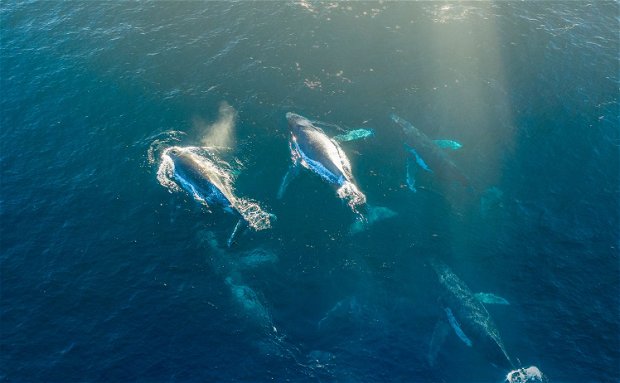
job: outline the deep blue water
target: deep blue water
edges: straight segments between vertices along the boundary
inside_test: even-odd
[[[441,259],[474,291],[492,292],[509,300],[510,306],[488,306],[509,353],[524,366],[537,365],[552,382],[616,382],[620,380],[620,241],[619,6],[617,2],[378,3],[242,2],[51,2],[3,2],[0,6],[0,380],[13,382],[142,381],[304,381],[500,382],[508,371],[494,366],[451,334],[432,367],[427,363],[429,341],[441,313],[437,279],[428,262],[430,256]],[[278,217],[271,230],[244,233],[230,250],[222,246],[236,220],[216,209],[206,210],[185,193],[170,193],[156,178],[159,157],[149,158],[155,146],[175,142],[196,146],[215,120],[222,101],[237,111],[233,156],[240,160],[236,191],[255,200]],[[329,134],[360,126],[376,130],[374,138],[343,144],[358,184],[371,202],[399,213],[354,236],[348,233],[354,216],[322,179],[304,171],[279,201],[275,194],[290,163],[286,111],[324,122]],[[432,176],[421,177],[417,194],[405,188],[403,137],[389,113],[397,113],[430,137],[457,140],[464,148],[449,154],[462,172],[483,189],[494,187],[503,192],[500,201],[483,210],[477,196],[462,202],[452,185],[439,184]],[[239,288],[252,296],[253,307],[234,295]]]

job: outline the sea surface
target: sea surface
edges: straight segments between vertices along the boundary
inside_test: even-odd
[[[614,1],[468,2],[218,2],[2,1],[0,9],[0,381],[13,382],[501,382],[508,372],[450,333],[431,365],[428,350],[437,322],[445,319],[439,282],[429,260],[443,261],[473,292],[493,293],[511,304],[487,306],[509,354],[521,367],[536,365],[551,382],[620,382],[620,220],[619,3]],[[237,219],[216,207],[205,208],[187,193],[162,186],[157,176],[162,150],[170,146],[205,146],[221,126],[228,128],[222,158],[234,168],[236,194],[255,201],[278,218],[268,230],[242,232],[230,249],[225,245]],[[361,128],[374,130],[375,136],[340,144],[350,160],[355,181],[371,203],[397,213],[353,234],[350,228],[357,218],[327,183],[304,168],[280,200],[275,196],[291,161],[286,112],[294,112],[313,120],[330,136]],[[403,130],[389,118],[394,112],[430,138],[456,140],[463,148],[445,153],[476,188],[463,193],[458,183],[442,182],[428,172],[418,172],[416,193],[407,188]]]

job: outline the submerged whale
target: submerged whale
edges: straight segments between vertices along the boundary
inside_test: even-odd
[[[430,263],[437,275],[443,291],[440,301],[446,318],[439,321],[435,329],[431,342],[431,349],[429,355],[429,362],[433,365],[439,349],[451,327],[462,342],[467,346],[476,350],[494,365],[508,369],[515,369],[515,364],[507,353],[499,332],[493,320],[480,298],[487,295],[475,295],[462,280],[458,278],[446,264],[436,259],[431,259]],[[497,299],[483,301],[490,303]]]
[[[242,226],[246,225],[255,230],[263,230],[271,227],[272,215],[262,210],[258,204],[250,200],[238,197],[234,194],[233,183],[234,177],[230,169],[222,162],[213,156],[210,159],[205,148],[172,146],[166,149],[162,155],[162,161],[158,174],[158,179],[166,186],[176,186],[190,194],[196,201],[207,207],[219,206],[225,211],[237,216],[239,220],[228,240],[228,245],[230,246],[236,234]]]
[[[407,185],[412,191],[416,191],[415,184],[415,165],[427,172],[432,173],[441,180],[449,182],[456,180],[464,186],[469,187],[471,183],[469,179],[461,172],[445,152],[445,149],[457,150],[462,146],[457,142],[449,140],[432,140],[422,132],[416,128],[409,122],[397,115],[393,113],[389,117],[402,128],[406,138],[405,148],[412,156],[408,158],[407,167]]]
[[[320,176],[325,181],[336,186],[338,196],[345,201],[353,211],[357,213],[357,207],[366,203],[366,196],[359,189],[354,180],[349,160],[337,141],[329,137],[309,120],[297,114],[288,112],[286,116],[291,135],[289,143],[293,163],[284,178],[278,197],[281,198],[291,179],[297,174],[300,167],[305,168]]]

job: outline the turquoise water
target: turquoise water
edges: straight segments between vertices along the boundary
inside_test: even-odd
[[[619,145],[618,74],[618,2],[463,3],[163,2],[159,3],[77,2],[13,2],[0,5],[0,165],[0,378],[4,381],[307,381],[498,382],[508,374],[450,333],[432,366],[427,361],[435,323],[443,318],[440,287],[428,259],[441,259],[475,292],[493,293],[511,304],[487,306],[510,356],[524,366],[537,365],[552,382],[620,381]],[[270,230],[243,233],[229,250],[224,246],[236,220],[218,209],[204,209],[185,193],[168,191],[157,179],[160,150],[168,145],[198,146],[222,116],[219,109],[225,101],[236,116],[226,159],[237,169],[235,189],[278,217]],[[372,204],[398,213],[353,236],[349,231],[355,217],[330,186],[308,171],[303,171],[280,200],[275,196],[290,162],[286,112],[294,112],[323,123],[324,132],[334,136],[355,129],[373,129],[374,137],[342,143],[358,185]],[[415,194],[406,187],[402,131],[388,116],[395,112],[432,139],[454,140],[463,146],[446,154],[477,189],[471,194],[449,181],[418,172]],[[483,190],[498,190],[490,200]]]

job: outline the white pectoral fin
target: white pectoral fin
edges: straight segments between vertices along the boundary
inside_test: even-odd
[[[441,348],[444,343],[446,338],[450,331],[450,327],[448,323],[444,320],[440,319],[435,326],[431,339],[430,343],[428,357],[427,355],[429,365],[434,366],[438,355]]]
[[[446,140],[440,139],[438,140],[433,140],[434,143],[439,147],[443,149],[447,149],[456,150],[460,149],[462,146],[461,144],[455,141],[451,140]]]
[[[456,334],[468,347],[472,347],[472,343],[471,341],[464,332],[461,327],[457,320],[454,316],[450,308],[447,307],[443,310],[445,310],[450,326],[453,328]]]
[[[239,219],[227,241],[227,247],[231,247],[231,246],[242,227],[246,225],[245,221],[243,219]]]
[[[419,167],[428,172],[432,172],[432,171],[429,166],[428,166],[424,160],[415,149],[405,144],[405,147],[408,152],[412,155],[413,155],[416,162]]]
[[[480,302],[484,304],[493,304],[506,305],[510,305],[510,304],[505,298],[495,295],[491,293],[481,293],[483,292],[474,294],[475,298]]]
[[[413,159],[409,156],[408,155],[406,162],[406,184],[409,190],[413,192],[417,192],[417,190],[415,186],[415,182],[416,182],[415,178],[417,171],[417,166],[413,163]]]
[[[293,163],[289,168],[284,176],[281,184],[278,191],[277,198],[280,199],[282,198],[288,186],[293,179],[298,175],[299,171],[299,164],[297,163]]]
[[[368,137],[374,136],[374,130],[361,128],[359,129],[352,130],[342,134],[333,137],[334,140],[338,142],[344,142],[353,141],[361,139],[364,139]]]

